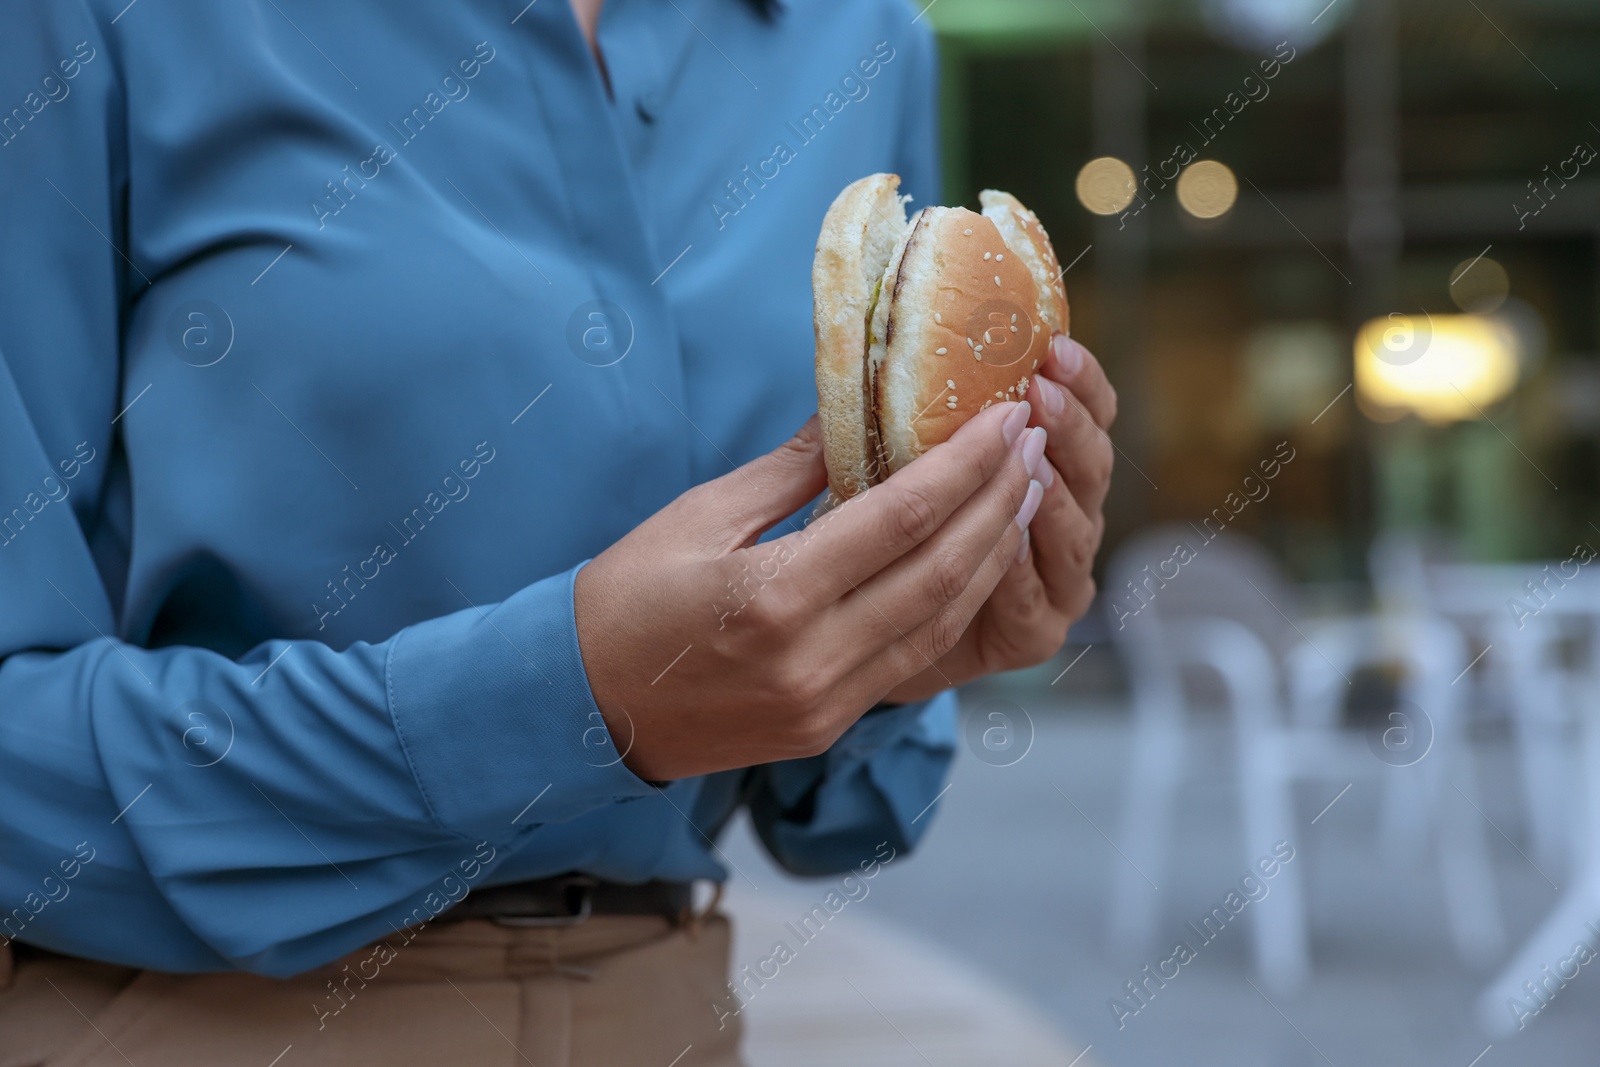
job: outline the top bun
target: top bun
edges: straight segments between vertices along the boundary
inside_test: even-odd
[[[992,189],[982,191],[979,197],[983,215],[993,221],[1008,246],[1021,257],[1034,277],[1037,288],[1038,305],[1047,329],[1055,333],[1070,335],[1070,312],[1062,278],[1063,271],[1047,233],[1035,214],[1009,193]]]
[[[971,417],[994,403],[1021,399],[1029,389],[1031,375],[1048,354],[1050,334],[1038,305],[1036,282],[1023,257],[1014,253],[993,220],[963,208],[925,207],[913,221],[887,313],[885,353],[875,368],[876,402],[883,441],[883,460],[890,474],[949,437]]]
[[[968,419],[991,404],[1025,397],[1033,374],[1048,355],[1051,335],[1069,329],[1069,311],[1055,253],[1038,219],[1010,194],[985,190],[981,215],[963,208],[927,207],[906,223],[896,175],[873,175],[853,183],[836,199],[824,222],[813,271],[819,407],[831,487],[839,497],[849,497],[884,479],[951,435]]]

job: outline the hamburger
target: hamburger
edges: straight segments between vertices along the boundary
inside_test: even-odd
[[[908,219],[897,174],[872,174],[851,184],[834,200],[823,221],[813,265],[816,376],[825,460],[833,494],[846,499],[883,480],[953,434],[965,421],[992,404],[1025,397],[1032,374],[1048,356],[1052,334],[1069,332],[1069,309],[1055,252],[1037,217],[1010,194],[990,189],[980,193],[981,215],[961,207],[926,206]]]

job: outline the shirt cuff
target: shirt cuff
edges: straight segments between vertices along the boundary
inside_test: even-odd
[[[954,751],[954,691],[946,691],[926,701],[894,706],[878,706],[847,729],[828,751],[818,756],[771,763],[769,781],[775,797],[784,808],[793,808],[819,781],[843,779],[864,765],[869,765],[873,757],[890,746],[907,741],[933,752]]]
[[[505,841],[536,824],[568,821],[600,806],[651,794],[656,790],[625,767],[593,697],[580,654],[572,593],[580,564],[565,573],[534,583],[497,605],[474,608],[407,627],[392,641],[386,673],[390,713],[422,795],[441,827],[472,840]]]

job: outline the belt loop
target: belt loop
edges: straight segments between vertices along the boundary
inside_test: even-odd
[[[705,919],[716,912],[724,891],[724,882],[714,882],[712,897],[705,907],[697,912],[694,908],[692,902],[683,909],[680,918],[680,924],[692,938],[697,938]]]

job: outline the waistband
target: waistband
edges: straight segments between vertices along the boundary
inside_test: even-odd
[[[652,880],[637,885],[612,882],[575,873],[484,888],[473,892],[454,907],[439,916],[438,923],[472,919],[487,919],[504,926],[567,926],[581,924],[594,915],[643,915],[664,917],[681,924],[688,921],[693,913],[693,888],[690,882]]]

